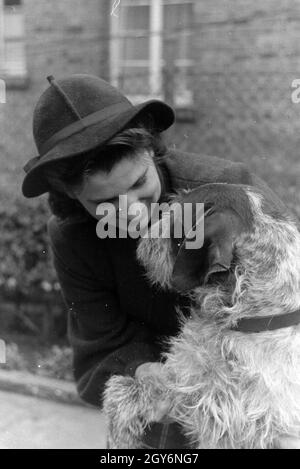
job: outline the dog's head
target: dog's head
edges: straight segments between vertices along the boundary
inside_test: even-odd
[[[183,208],[172,217],[163,217],[157,224],[168,223],[170,236],[155,238],[150,236],[140,240],[137,253],[138,259],[145,266],[149,280],[163,288],[174,289],[181,292],[189,292],[204,286],[220,285],[232,294],[236,287],[237,276],[243,272],[248,274],[243,276],[262,290],[265,284],[276,281],[278,286],[291,281],[291,272],[296,269],[294,256],[298,256],[298,266],[299,268],[300,240],[295,221],[285,206],[271,190],[236,184],[213,183],[204,185],[190,191],[182,191],[169,201],[169,208],[176,202]],[[184,223],[181,217],[187,206],[189,211],[193,207],[191,219],[192,232],[184,234],[179,238],[174,236],[174,227]],[[195,238],[198,227],[198,236],[201,231],[203,225],[203,239],[200,247],[191,248],[191,233]],[[196,204],[203,204],[203,210],[197,210]],[[160,233],[168,231],[165,226]],[[296,280],[300,282],[300,271]],[[290,269],[290,273],[287,272],[287,265]],[[286,264],[288,257],[290,264]]]

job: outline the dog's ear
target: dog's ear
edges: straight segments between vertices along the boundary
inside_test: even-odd
[[[209,281],[214,274],[228,274],[232,263],[234,242],[239,234],[243,231],[243,226],[238,216],[230,209],[225,211],[209,211],[208,215],[204,217],[204,241],[201,249],[189,249],[187,243],[187,239],[183,240],[177,253],[172,274],[172,286],[179,291],[187,291],[198,286],[205,284]]]

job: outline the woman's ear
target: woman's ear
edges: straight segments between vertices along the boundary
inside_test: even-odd
[[[213,274],[220,273],[228,273],[232,263],[234,243],[238,236],[243,230],[243,226],[238,216],[232,210],[227,210],[222,212],[217,211],[205,217],[204,222],[204,241],[203,246],[199,249],[188,249],[186,245],[186,238],[183,242],[178,252],[174,265],[172,275],[172,286],[179,291],[187,291],[199,286],[207,283]]]

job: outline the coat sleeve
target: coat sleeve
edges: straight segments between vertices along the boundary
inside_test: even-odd
[[[109,263],[104,251],[102,255],[102,278],[93,274],[92,270],[84,260],[84,256],[75,250],[71,239],[65,237],[55,218],[51,217],[47,225],[54,265],[61,288],[62,295],[68,311],[68,337],[73,350],[73,371],[79,395],[84,401],[101,408],[103,404],[103,393],[106,382],[111,375],[116,374],[133,376],[138,365],[145,362],[160,360],[160,352],[159,345],[155,343],[152,331],[151,332],[140,323],[133,322],[121,309],[111,281]]]

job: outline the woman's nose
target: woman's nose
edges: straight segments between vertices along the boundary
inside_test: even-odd
[[[138,194],[136,193],[128,193],[127,196],[127,204],[128,208],[134,203],[138,203],[140,200],[140,198]]]
[[[144,199],[142,198],[137,194],[133,194],[128,196],[127,203],[128,210],[127,213],[128,219],[129,221],[134,218],[140,215],[143,215],[145,211],[147,208],[147,204],[146,204]]]

